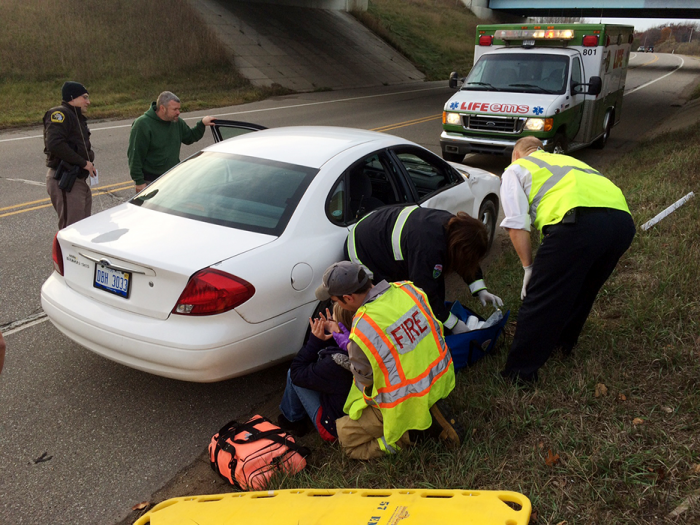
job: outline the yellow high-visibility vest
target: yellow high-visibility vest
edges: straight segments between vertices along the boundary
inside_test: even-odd
[[[560,223],[567,211],[577,207],[596,207],[617,209],[630,213],[623,193],[615,184],[600,173],[584,163],[568,156],[537,151],[514,162],[531,172],[532,182],[528,202],[535,216],[534,226],[541,231],[545,225]]]
[[[375,405],[381,410],[384,423],[384,445],[394,443],[409,429],[425,430],[433,423],[428,409],[437,401],[448,396],[455,386],[454,368],[449,350],[444,340],[440,321],[435,318],[424,293],[410,282],[390,283],[390,288],[378,298],[362,306],[355,315],[350,337],[362,350],[371,364],[373,371],[373,385],[370,392],[363,390],[361,385],[354,385],[346,401],[345,412],[356,421],[368,405]]]

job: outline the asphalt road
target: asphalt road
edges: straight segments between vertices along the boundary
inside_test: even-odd
[[[8,348],[5,369],[0,376],[0,523],[72,523],[111,524],[123,518],[135,503],[143,501],[201,453],[213,432],[228,420],[251,412],[256,405],[280,396],[286,366],[215,384],[192,384],[156,377],[118,365],[88,352],[64,337],[41,314],[39,289],[52,270],[51,243],[56,230],[56,216],[46,197],[42,129],[34,128],[0,134],[0,329],[5,332]],[[399,135],[439,152],[440,116],[443,104],[452,93],[443,82],[338,92],[309,93],[276,98],[257,103],[184,115],[189,121],[208,113],[224,118],[256,122],[269,127],[316,124],[376,129]],[[682,103],[700,74],[700,60],[672,55],[632,54],[621,125],[614,129],[606,150],[584,150],[574,155],[599,168],[634,146],[643,135],[683,110]],[[93,212],[99,212],[133,195],[126,163],[126,149],[131,121],[103,121],[90,123],[100,181],[95,193]],[[503,158],[470,155],[467,162],[500,173],[508,162]],[[182,158],[213,142],[209,133],[197,145],[183,148]]]

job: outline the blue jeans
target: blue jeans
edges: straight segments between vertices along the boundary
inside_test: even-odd
[[[321,406],[320,399],[320,392],[297,386],[292,383],[290,371],[287,372],[287,383],[280,406],[280,409],[285,418],[292,422],[302,421],[307,415],[318,429],[316,422],[316,417]]]

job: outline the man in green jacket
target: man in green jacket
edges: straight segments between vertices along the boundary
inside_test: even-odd
[[[138,194],[148,184],[179,163],[180,148],[183,143],[189,145],[201,139],[207,126],[212,126],[213,117],[207,115],[191,129],[179,116],[181,103],[179,98],[171,92],[164,91],[145,113],[133,122],[130,136],[128,151],[130,174],[135,183],[135,189]]]

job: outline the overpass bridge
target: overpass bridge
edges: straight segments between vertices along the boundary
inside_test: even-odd
[[[238,71],[255,85],[268,86],[276,84],[298,91],[307,91],[408,83],[423,80],[424,76],[409,61],[367,29],[351,15],[350,11],[367,9],[369,0],[188,0],[227,48]],[[518,22],[528,16],[555,17],[561,16],[679,18],[700,18],[700,0],[461,0],[478,18]]]
[[[700,18],[700,3],[696,0],[543,0],[462,0],[476,15],[482,18],[497,17],[503,14],[522,17],[598,17],[691,19]]]

